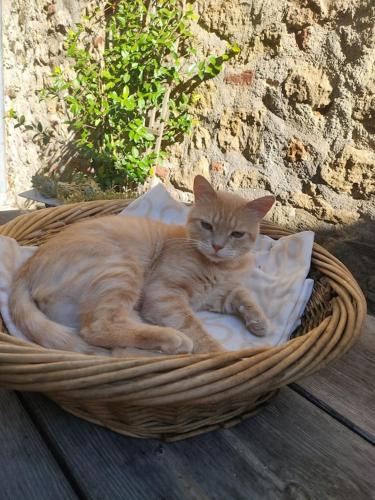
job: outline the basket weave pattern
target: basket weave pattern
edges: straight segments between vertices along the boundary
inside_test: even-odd
[[[270,348],[246,349],[232,352],[189,355],[127,358],[111,358],[45,349],[9,336],[0,318],[0,386],[8,389],[42,392],[71,413],[126,435],[147,438],[180,439],[224,426],[228,427],[251,415],[272,397],[280,387],[311,374],[344,353],[359,336],[366,312],[366,303],[360,288],[346,267],[322,247],[314,243],[311,273],[315,280],[314,291],[302,319],[302,324],[288,343]],[[68,225],[86,218],[119,213],[129,202],[122,200],[74,204],[41,210],[17,218],[0,227],[0,234],[15,238],[22,245],[39,245]],[[261,232],[276,239],[291,233],[270,223],[263,223]]]

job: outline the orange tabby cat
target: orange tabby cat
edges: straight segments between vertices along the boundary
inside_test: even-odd
[[[206,310],[238,314],[253,333],[264,336],[267,332],[267,322],[262,312],[254,303],[242,280],[252,261],[250,252],[258,233],[260,221],[274,203],[274,197],[268,196],[249,202],[233,194],[216,192],[203,177],[197,176],[194,181],[195,205],[191,208],[186,226],[170,225],[138,217],[109,216],[81,222],[66,229],[43,245],[23,266],[16,275],[10,300],[10,309],[15,325],[32,340],[48,348],[72,350],[86,352],[99,352],[94,346],[109,348],[128,347],[161,351],[172,354],[223,350],[207,332],[193,311]],[[148,322],[142,324],[140,316]]]

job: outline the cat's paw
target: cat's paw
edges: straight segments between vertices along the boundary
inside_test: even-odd
[[[215,340],[211,338],[207,337],[202,339],[202,338],[197,341],[197,339],[194,343],[194,348],[193,353],[197,353],[220,352],[224,350],[223,346]]]
[[[239,306],[239,312],[249,332],[257,336],[262,337],[268,335],[270,331],[270,326],[269,322],[262,312],[258,311],[254,312],[254,307],[248,308],[245,306]]]
[[[160,347],[161,351],[167,354],[189,354],[193,352],[193,342],[191,339],[181,332],[172,328],[165,328],[163,338]]]
[[[266,336],[270,333],[270,330],[269,323],[267,319],[264,318],[262,319],[253,320],[246,324],[246,326],[250,333],[252,333],[257,336],[261,337]]]

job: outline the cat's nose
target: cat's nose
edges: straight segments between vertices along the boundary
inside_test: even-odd
[[[223,248],[223,246],[215,244],[212,243],[212,246],[214,250],[216,253]]]

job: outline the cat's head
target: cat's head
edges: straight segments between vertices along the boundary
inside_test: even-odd
[[[203,177],[199,175],[194,178],[194,192],[195,202],[190,211],[187,226],[190,238],[195,241],[196,248],[208,258],[215,262],[225,261],[235,259],[249,252],[253,246],[259,231],[259,223],[273,205],[275,200],[274,196],[266,196],[252,201],[248,201],[234,194],[215,191],[209,182]]]

